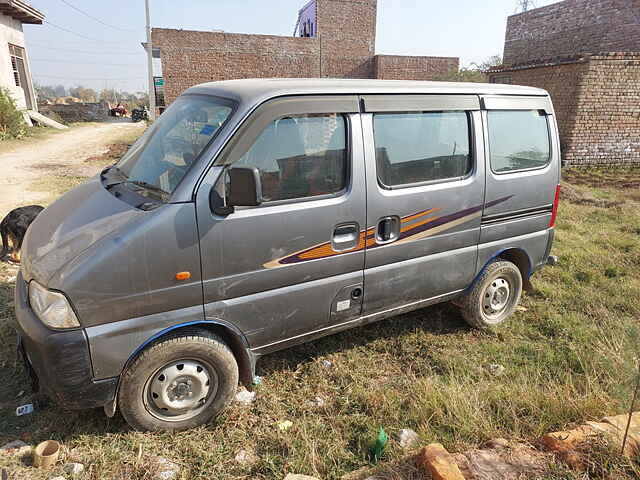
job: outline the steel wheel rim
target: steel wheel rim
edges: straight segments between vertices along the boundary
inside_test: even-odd
[[[482,293],[481,302],[482,313],[488,318],[492,320],[498,319],[511,304],[513,288],[509,280],[503,277],[497,277],[490,282]]]
[[[207,361],[192,359],[183,359],[171,362],[156,370],[147,380],[143,394],[144,405],[149,413],[160,420],[171,422],[177,422],[190,419],[198,415],[209,407],[215,398],[218,388],[218,377],[215,369]]]

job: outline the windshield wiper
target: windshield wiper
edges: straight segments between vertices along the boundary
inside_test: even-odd
[[[105,186],[106,187],[110,187],[119,184],[128,179],[127,175],[119,168],[114,165],[109,167],[103,171],[101,175],[101,179],[103,180],[107,179]],[[113,174],[118,177],[114,181],[106,178]]]
[[[123,183],[131,184],[163,195],[170,196],[171,193],[155,185],[145,181],[135,180],[125,180]]]

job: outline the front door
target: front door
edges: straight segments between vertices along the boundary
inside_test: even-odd
[[[475,273],[480,224],[484,200],[485,168],[479,100],[477,96],[414,95],[410,96],[363,96],[367,114],[362,116],[367,158],[367,237],[364,314],[369,315],[437,300],[449,294],[463,290],[471,283]]]
[[[365,179],[361,124],[358,112],[358,98],[354,97],[292,97],[271,101],[258,108],[237,132],[206,177],[196,194],[206,318],[232,324],[243,332],[252,348],[263,352],[278,348],[284,342],[301,339],[306,335],[359,317],[361,310],[364,258],[364,240],[360,233],[365,224]],[[259,207],[237,207],[234,212],[224,217],[213,214],[210,207],[210,190],[215,187],[214,198],[225,198],[225,169],[226,165],[255,166],[260,172],[263,202]]]

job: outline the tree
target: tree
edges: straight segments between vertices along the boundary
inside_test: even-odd
[[[66,88],[62,85],[58,85],[54,87],[54,92],[56,97],[62,97],[67,96],[67,92]]]
[[[440,81],[461,82],[469,82],[482,83],[488,80],[486,73],[490,68],[501,65],[502,63],[502,58],[498,55],[494,55],[479,63],[472,62],[468,67],[463,67],[457,70],[452,70],[441,76],[435,79]]]
[[[54,87],[35,84],[37,85],[34,86],[38,99],[48,100],[56,98],[56,95]]]
[[[69,89],[70,95],[80,99],[84,102],[95,102],[97,99],[97,94],[94,89],[87,88],[80,86]]]

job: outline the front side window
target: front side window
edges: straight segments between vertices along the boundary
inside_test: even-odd
[[[507,173],[517,171],[544,167],[550,162],[550,139],[547,118],[545,114],[537,110],[523,111],[496,111],[487,112],[490,150],[490,161],[492,170],[497,173]]]
[[[128,183],[149,186],[155,190],[165,194],[171,194],[205,148],[232,113],[233,105],[231,101],[217,97],[201,95],[185,95],[178,98],[134,144],[116,166],[125,177]]]
[[[467,113],[462,111],[374,114],[374,131],[378,177],[381,184],[388,187],[401,186],[459,178],[469,174],[472,168],[472,158],[470,150],[469,118]]]
[[[346,187],[348,165],[347,148],[346,121],[343,116],[336,114],[307,114],[289,116],[272,121],[262,132],[250,148],[232,165],[256,167],[260,171],[263,201],[273,201],[294,199],[332,194],[342,191]]]

